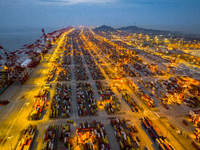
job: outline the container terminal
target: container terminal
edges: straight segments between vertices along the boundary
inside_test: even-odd
[[[77,149],[86,150],[126,150],[138,149],[157,150],[194,150],[200,148],[200,121],[199,117],[200,111],[199,107],[200,95],[200,57],[191,53],[200,49],[200,43],[197,41],[189,41],[181,39],[137,33],[132,33],[116,30],[104,30],[105,26],[100,27],[72,26],[46,34],[44,29],[42,29],[42,36],[33,44],[25,45],[19,50],[10,52],[0,45],[0,56],[1,62],[0,83],[0,149],[33,150],[33,149],[54,150],[73,150]]]

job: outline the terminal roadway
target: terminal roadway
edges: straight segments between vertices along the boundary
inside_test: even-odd
[[[145,103],[124,83],[123,83],[127,91],[140,107],[142,107],[144,111],[133,113],[127,103],[123,100],[122,95],[112,84],[117,80],[110,79],[102,67],[97,61],[97,57],[102,60],[102,64],[108,66],[111,72],[115,72],[114,68],[110,68],[110,64],[107,60],[114,64],[114,62],[110,59],[105,59],[106,55],[102,51],[100,55],[97,50],[95,55],[89,50],[90,55],[94,58],[95,64],[98,66],[105,77],[105,81],[109,84],[121,102],[121,111],[114,114],[107,114],[105,110],[99,107],[99,110],[96,116],[91,116],[88,112],[88,116],[78,116],[78,113],[76,95],[76,83],[80,81],[75,81],[75,74],[74,70],[75,66],[74,61],[74,53],[72,36],[70,33],[74,32],[73,29],[65,33],[57,40],[57,44],[53,46],[45,56],[43,60],[36,68],[32,70],[28,80],[22,85],[18,82],[13,83],[0,97],[0,99],[7,99],[11,102],[6,106],[0,106],[0,139],[2,139],[6,142],[0,144],[0,149],[10,149],[11,144],[13,148],[16,147],[21,131],[30,124],[35,124],[38,126],[38,130],[36,138],[32,146],[32,149],[42,149],[43,142],[42,141],[45,129],[48,124],[55,125],[59,125],[66,124],[66,120],[69,119],[74,121],[72,128],[72,136],[76,137],[75,130],[79,124],[87,121],[89,122],[95,120],[104,124],[108,138],[109,143],[112,149],[116,150],[120,149],[119,144],[116,139],[112,128],[110,124],[110,117],[118,117],[122,119],[125,118],[131,120],[131,122],[137,126],[139,131],[138,136],[141,137],[141,147],[137,149],[143,149],[147,145],[151,149],[158,149],[156,145],[141,124],[140,117],[148,116],[161,130],[178,150],[191,149],[190,145],[185,144],[181,136],[178,140],[176,133],[167,127],[167,122],[169,121],[176,125],[181,129],[182,128],[176,119],[186,114],[189,109],[183,105],[179,106],[170,106],[170,111],[165,109],[159,102],[157,99],[156,103],[157,107],[150,110]],[[54,92],[55,87],[57,83],[57,77],[51,82],[52,86],[48,100],[48,107],[44,109],[41,119],[35,121],[27,119],[34,102],[34,97],[41,89],[42,85],[44,85],[46,76],[56,55],[62,58],[64,54],[63,51],[59,50],[60,46],[65,44],[66,38],[71,39],[71,64],[70,66],[72,70],[71,75],[71,81],[58,81],[63,84],[67,83],[71,84],[72,93],[72,97],[70,118],[49,119],[50,105]],[[81,82],[86,82],[91,84],[95,99],[99,102],[100,100],[100,96],[97,89],[96,84],[91,75],[84,57],[84,55],[80,55],[82,59],[82,63],[86,70],[88,80]],[[169,76],[165,76],[159,77],[145,77],[144,78],[151,80],[157,78],[169,78]],[[127,75],[126,76],[133,81],[137,81],[141,77],[130,77]],[[88,44],[81,38],[82,42],[86,45]],[[90,30],[89,30],[94,36],[98,36]],[[7,138],[12,135],[11,141]],[[83,34],[83,28],[79,35]],[[88,47],[92,50],[92,47]],[[25,95],[23,99],[21,97]],[[79,49],[80,46],[78,41]]]

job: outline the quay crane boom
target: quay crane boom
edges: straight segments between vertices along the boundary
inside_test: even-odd
[[[48,51],[52,46],[51,42],[55,43],[56,39],[59,38],[62,33],[71,29],[72,29],[72,27],[68,27],[63,29],[54,31],[50,33],[46,34],[45,33],[44,28],[41,30],[43,34],[34,44],[30,44],[24,45],[21,49],[10,52],[4,48],[0,44],[0,67],[2,67],[0,73],[0,94],[2,90],[1,85],[3,85],[6,79],[6,83],[11,83],[15,81],[21,81],[22,84],[27,80],[29,72],[31,68],[35,68],[40,62],[42,56],[48,52]],[[1,82],[1,79],[3,79],[3,82]]]
[[[0,65],[3,67],[1,72],[1,76],[3,74],[7,76],[8,83],[12,83],[14,81],[21,81],[23,85],[24,81],[28,78],[28,71],[26,67],[21,67],[21,63],[22,64],[24,60],[19,58],[21,57],[17,54],[20,50],[19,50],[12,52],[8,52],[10,53],[6,52],[6,51],[1,45],[0,47],[1,51],[2,51],[4,56],[2,56],[0,55],[2,63],[4,64]]]

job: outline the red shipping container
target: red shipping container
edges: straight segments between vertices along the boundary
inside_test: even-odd
[[[98,139],[98,144],[102,144],[103,143],[103,139],[104,138],[100,137]]]
[[[32,140],[29,140],[27,144],[27,145],[31,145]]]

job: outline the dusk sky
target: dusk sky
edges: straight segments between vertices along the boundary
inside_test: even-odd
[[[60,29],[67,26],[76,25],[83,25],[100,26],[104,24],[109,25],[113,27],[120,27],[124,26],[135,25],[139,27],[168,30],[175,31],[180,31],[188,33],[200,33],[200,0],[0,0],[0,29],[13,28],[43,28],[51,27]]]

